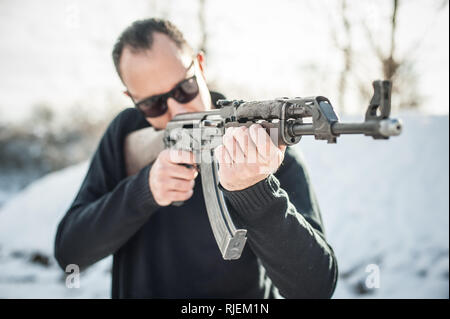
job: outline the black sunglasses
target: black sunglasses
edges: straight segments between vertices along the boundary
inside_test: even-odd
[[[176,85],[173,89],[166,93],[158,95],[156,95],[146,98],[139,102],[135,103],[133,100],[135,107],[143,113],[145,117],[157,117],[163,115],[167,111],[168,107],[167,102],[168,98],[173,98],[178,102],[183,104],[187,103],[191,101],[197,96],[199,92],[199,88],[197,80],[195,75],[183,80]],[[188,70],[192,67],[193,63],[192,63]]]

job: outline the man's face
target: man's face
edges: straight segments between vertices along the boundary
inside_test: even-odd
[[[198,55],[193,57],[179,49],[173,41],[167,36],[157,32],[153,34],[153,44],[151,49],[134,52],[128,47],[124,48],[120,62],[120,69],[123,81],[129,93],[135,102],[141,101],[148,97],[166,93],[172,89],[181,81],[196,74],[199,89],[199,93],[192,101],[185,104],[180,103],[170,97],[167,101],[168,109],[166,113],[160,116],[146,119],[154,128],[161,129],[165,128],[168,122],[176,115],[180,113],[193,112],[209,110],[211,107],[211,101],[210,94],[205,81],[203,66],[203,55]],[[188,70],[187,70],[191,63],[194,58],[194,65]]]

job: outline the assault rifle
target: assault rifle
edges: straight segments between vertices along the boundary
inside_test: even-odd
[[[163,133],[164,147],[169,148],[188,150],[194,153],[199,167],[207,212],[214,236],[224,259],[231,260],[240,258],[247,239],[247,229],[237,229],[232,220],[227,207],[224,196],[219,187],[218,164],[214,158],[214,149],[222,143],[222,137],[225,133],[226,128],[236,126],[249,126],[257,122],[270,131],[270,137],[275,142],[289,146],[298,143],[303,135],[312,135],[318,140],[325,140],[329,143],[336,143],[338,137],[343,134],[362,134],[378,139],[387,139],[400,134],[402,130],[401,120],[389,118],[391,105],[391,81],[373,81],[374,94],[366,111],[364,123],[340,123],[338,118],[330,102],[326,97],[318,96],[303,98],[282,98],[271,100],[245,102],[241,100],[218,100],[216,109],[209,111],[178,114],[169,122]],[[180,205],[183,203],[177,202],[173,205]]]

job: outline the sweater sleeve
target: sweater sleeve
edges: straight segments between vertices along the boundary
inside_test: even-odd
[[[336,285],[338,272],[337,263],[332,247],[326,241],[319,208],[301,156],[293,150],[288,151],[293,156],[287,156],[282,166],[277,173],[244,190],[238,191],[228,191],[221,187],[231,208],[230,213],[233,219],[239,226],[247,229],[249,245],[260,260],[269,277],[282,296],[286,298],[331,298]]]
[[[148,219],[152,213],[159,208],[153,197],[148,184],[148,177],[151,166],[146,166],[134,176],[126,177],[125,171],[122,145],[125,137],[132,128],[126,126],[125,123],[137,123],[133,118],[137,114],[131,110],[125,110],[114,119],[104,134],[92,159],[89,169],[77,196],[58,226],[55,241],[54,251],[56,260],[63,269],[69,264],[77,264],[80,268],[84,268],[107,256],[116,252],[129,238],[135,234]]]

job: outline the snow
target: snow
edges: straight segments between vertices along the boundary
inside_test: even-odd
[[[57,225],[70,205],[76,194],[86,173],[88,164],[86,162],[48,175],[33,183],[12,198],[0,210],[0,298],[109,298],[110,281],[111,256],[83,272],[80,278],[81,283],[79,289],[68,289],[65,285],[66,278],[53,257],[53,246]],[[48,266],[38,262],[31,262],[32,256],[37,255],[49,260]]]
[[[449,298],[449,151],[448,146],[449,116],[420,116],[408,114],[401,116],[404,123],[404,133],[400,136],[386,141],[360,136],[342,136],[334,146],[307,136],[295,147],[303,153],[314,188],[319,201],[327,237],[337,256],[339,264],[340,276],[334,298]],[[110,277],[111,257],[94,265],[80,275],[80,289],[70,289],[65,286],[65,275],[58,267],[53,257],[53,242],[57,225],[75,196],[87,169],[87,163],[83,163],[58,172],[50,174],[33,183],[4,204],[0,209],[0,298],[108,298],[110,294]],[[48,264],[30,261],[36,254],[48,259]],[[374,279],[380,288],[368,288],[367,283]],[[358,118],[345,118],[341,121],[358,121]]]
[[[304,138],[298,146],[304,153],[320,204],[329,240],[337,255],[341,275],[348,274],[349,279],[340,281],[335,297],[353,297],[355,287],[367,279],[366,267],[371,264],[379,265],[380,272],[380,288],[371,290],[364,296],[378,298],[433,298],[449,296],[448,276],[449,268],[448,249],[449,227],[449,182],[448,117],[422,117],[407,115],[401,117],[404,124],[404,130],[401,136],[386,141],[372,140],[362,136],[342,136],[335,146]]]

